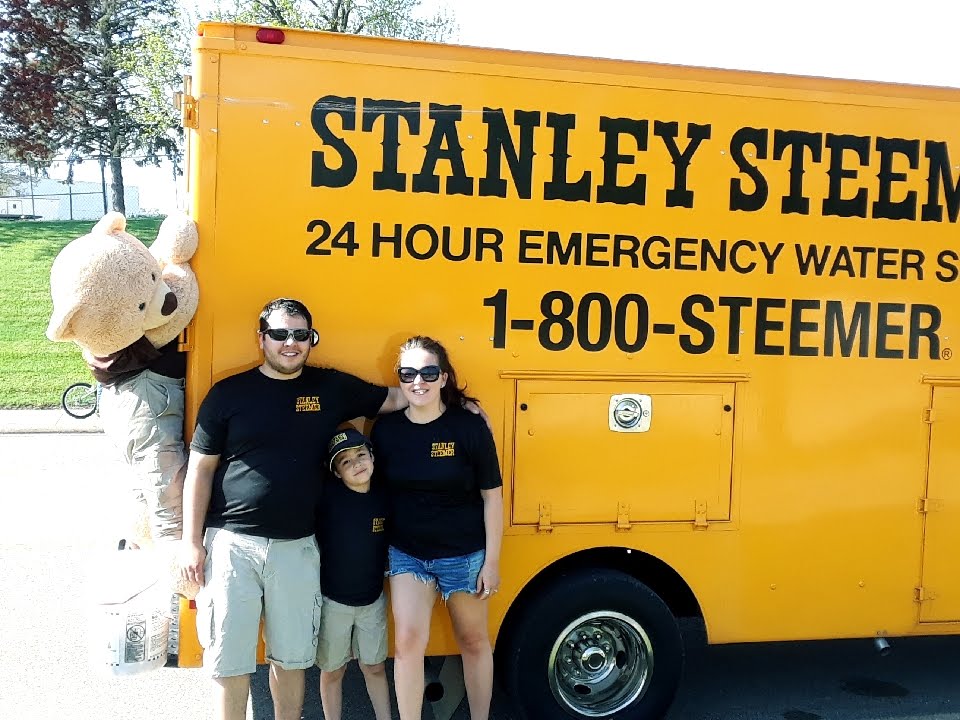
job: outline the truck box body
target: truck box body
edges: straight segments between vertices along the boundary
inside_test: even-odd
[[[674,614],[702,615],[711,643],[951,633],[960,631],[960,581],[953,558],[960,543],[960,372],[952,348],[960,336],[958,218],[960,211],[960,91],[677,67],[487,50],[288,30],[279,38],[254,27],[203,23],[186,104],[191,202],[201,239],[195,262],[203,297],[189,336],[188,425],[213,382],[259,363],[254,322],[265,301],[293,296],[310,306],[321,338],[310,362],[344,369],[376,383],[393,384],[397,348],[410,335],[427,334],[445,343],[460,376],[490,416],[502,462],[505,514],[501,591],[490,604],[490,633],[516,658],[535,603],[573,575],[619,572],[650,588]],[[437,612],[430,653],[456,653],[445,613]]]

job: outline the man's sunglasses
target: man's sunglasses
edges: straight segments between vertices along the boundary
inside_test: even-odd
[[[398,367],[397,374],[400,382],[406,384],[414,382],[418,374],[424,382],[432,383],[438,380],[441,374],[441,368],[436,365],[429,365],[419,369],[408,367]]]
[[[315,329],[294,328],[296,329],[278,328],[270,328],[260,332],[275,341],[280,342],[285,342],[292,336],[296,342],[304,342],[311,341],[311,345],[316,345],[320,339]]]

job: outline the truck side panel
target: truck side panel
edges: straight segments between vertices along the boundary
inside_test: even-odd
[[[952,348],[960,329],[956,296],[960,94],[951,91],[550,57],[288,31],[283,46],[256,43],[255,28],[206,24],[196,51],[198,126],[191,134],[192,203],[202,236],[196,264],[204,294],[192,331],[190,417],[211,383],[258,363],[254,321],[264,302],[281,295],[302,298],[313,311],[322,338],[311,359],[389,385],[397,347],[411,334],[430,334],[446,343],[460,374],[490,414],[504,467],[506,521],[501,592],[490,606],[494,634],[524,586],[565,557],[594,548],[626,548],[655,557],[678,573],[699,603],[712,643],[959,631],[958,579],[942,570],[959,518],[953,485],[957,464],[951,410],[930,415],[960,378]],[[611,398],[630,394],[652,398],[648,431],[611,431]],[[454,652],[447,624],[440,619],[430,650]],[[920,587],[929,579],[939,589],[929,601]]]

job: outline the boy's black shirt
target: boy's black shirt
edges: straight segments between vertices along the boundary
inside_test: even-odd
[[[324,596],[342,604],[357,607],[372,604],[382,594],[387,557],[387,540],[385,530],[385,520],[388,506],[386,494],[374,478],[369,492],[361,493],[350,489],[338,478],[330,476],[324,483],[324,501],[320,509],[317,537],[321,550],[321,591]]]
[[[411,422],[402,411],[379,417],[373,429],[372,438],[379,477],[386,481],[390,499],[389,528],[390,544],[418,559],[428,560],[466,555],[485,548],[486,540],[481,489],[495,489],[502,484],[494,440],[483,418],[460,407],[448,407],[440,417],[430,423],[418,424]]]

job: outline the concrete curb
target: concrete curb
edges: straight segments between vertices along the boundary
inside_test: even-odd
[[[99,416],[95,414],[89,418],[81,420],[70,417],[61,408],[55,409],[14,409],[0,410],[0,434],[68,433],[98,433],[103,431]]]

